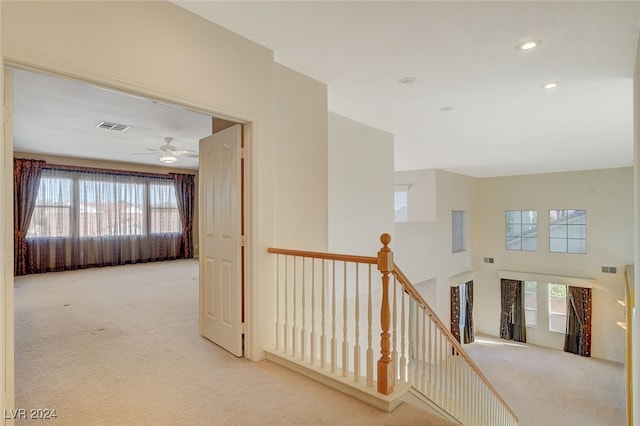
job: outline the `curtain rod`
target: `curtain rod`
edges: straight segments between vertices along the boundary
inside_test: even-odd
[[[45,163],[44,169],[75,171],[95,172],[122,175],[133,175],[145,177],[154,177],[172,179],[171,175],[180,174],[184,173],[178,173],[170,172],[166,174],[147,172],[131,171],[112,169],[106,169],[90,167],[65,165]],[[187,174],[185,175],[196,176],[193,174]]]

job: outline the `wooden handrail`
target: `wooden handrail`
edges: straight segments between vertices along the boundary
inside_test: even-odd
[[[319,259],[343,261],[350,262],[368,264],[377,264],[377,257],[363,256],[329,253],[305,251],[275,248],[268,248],[268,253],[313,258]]]
[[[502,403],[517,422],[518,418],[514,412],[493,386],[475,363],[464,350],[461,345],[442,321],[432,309],[406,276],[394,262],[392,273],[401,284],[406,292],[416,300],[433,320],[461,356],[465,359],[472,369],[481,379],[491,391]]]
[[[299,257],[359,263],[364,264],[377,265],[382,275],[382,288],[388,287],[388,277],[384,272],[389,271],[402,286],[404,291],[412,297],[425,311],[433,320],[436,326],[445,336],[457,353],[464,359],[479,378],[484,382],[487,387],[503,405],[517,423],[518,417],[463,348],[451,332],[429,305],[398,266],[393,261],[393,255],[388,246],[391,237],[384,233],[381,239],[384,247],[376,257],[306,251],[276,248],[268,248],[268,253]],[[395,379],[389,377],[388,373],[393,370],[386,368],[381,368],[381,362],[388,368],[388,341],[389,337],[388,326],[389,313],[388,300],[385,301],[385,290],[383,296],[381,316],[381,326],[382,330],[381,341],[382,356],[378,366],[379,380],[383,385],[379,392],[387,394],[393,390],[393,383]]]

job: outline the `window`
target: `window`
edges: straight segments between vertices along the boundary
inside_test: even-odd
[[[149,202],[150,214],[150,225],[149,229],[150,233],[182,232],[181,220],[179,216],[174,185],[172,184],[152,184],[149,186],[150,192]]]
[[[566,329],[567,302],[566,298],[567,294],[567,286],[562,284],[557,284],[549,283],[548,287],[549,331],[565,333]]]
[[[525,281],[524,286],[524,294],[525,316],[525,325],[528,327],[537,327],[537,283],[532,281]]]
[[[549,219],[549,231],[550,239],[549,248],[550,252],[563,253],[571,253],[586,254],[586,210],[550,210]]]
[[[408,185],[399,185],[395,187],[394,196],[394,200],[395,222],[408,222]]]
[[[79,237],[141,235],[145,233],[144,202],[144,184],[138,183],[115,182],[95,180],[79,180],[79,207],[80,212],[79,225]]]
[[[27,235],[28,238],[73,237],[87,238],[102,237],[135,236],[154,234],[182,233],[182,224],[179,216],[174,183],[168,179],[144,176],[61,170],[50,169],[43,172],[33,214]]]
[[[537,251],[537,212],[529,210],[522,211],[518,210],[510,210],[506,212],[505,223],[506,249],[518,251]]]
[[[28,228],[27,237],[67,237],[71,235],[71,215],[72,183],[71,179],[47,177],[42,177],[29,229]]]
[[[453,210],[452,213],[452,253],[464,252],[466,250],[465,243],[465,211],[457,211]]]

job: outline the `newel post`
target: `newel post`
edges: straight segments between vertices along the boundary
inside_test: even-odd
[[[393,253],[388,246],[391,240],[391,236],[385,233],[381,235],[380,240],[383,246],[378,253],[377,262],[378,269],[382,275],[382,291],[381,322],[381,356],[377,364],[378,392],[388,395],[393,392],[395,381],[395,374],[392,361],[390,354],[390,331],[389,333],[391,319],[390,315],[389,292],[389,276],[393,269]]]

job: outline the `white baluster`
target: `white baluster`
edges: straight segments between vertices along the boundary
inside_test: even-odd
[[[475,422],[473,418],[473,411],[471,411],[475,396],[473,393],[473,387],[472,383],[473,377],[473,372],[469,367],[465,360],[463,360],[459,353],[456,353],[456,360],[459,366],[458,369],[458,385],[459,389],[457,393],[458,403],[460,405],[466,405],[466,409],[467,417],[470,422]]]
[[[457,413],[463,413],[461,409],[461,404],[463,400],[462,386],[461,386],[463,374],[462,372],[463,367],[460,363],[458,351],[454,348],[452,350],[451,362],[452,376],[452,409]]]
[[[394,374],[394,379],[398,379],[398,363],[397,340],[397,296],[396,298],[398,284],[395,275],[393,277],[392,293],[393,291],[392,304],[392,351],[391,355],[392,359],[392,366]]]
[[[420,386],[422,393],[426,393],[426,375],[427,377],[426,370],[427,366],[426,345],[426,312],[424,308],[421,309],[422,317],[422,335],[421,339],[422,347],[422,370]]]
[[[281,325],[280,320],[280,278],[281,280],[280,271],[280,254],[276,254],[276,325],[275,336],[276,350],[280,350],[280,329]]]
[[[361,349],[360,344],[360,319],[359,321],[360,313],[359,288],[359,264],[355,264],[356,269],[355,284],[356,297],[355,300],[355,334],[354,357],[354,381],[359,383],[361,374],[360,371],[360,355]]]
[[[288,260],[289,256],[285,256],[285,288],[284,297],[285,295],[284,303],[285,307],[284,330],[284,345],[283,352],[286,354],[288,351],[289,334],[288,313],[289,306],[288,295],[288,285],[289,281],[288,266]]]
[[[306,327],[305,322],[306,308],[305,310],[306,304],[305,291],[306,279],[305,268],[306,260],[303,256],[302,261],[302,289],[301,293],[302,313],[301,326],[300,339],[300,343],[301,361],[305,361],[306,353]]]
[[[468,389],[468,394],[469,396],[465,402],[465,408],[467,412],[471,415],[473,412],[474,388],[474,380],[476,373],[469,367],[465,370],[467,371],[466,378],[465,382]]]
[[[453,394],[452,392],[453,388],[452,384],[453,380],[453,369],[451,364],[453,347],[447,340],[447,343],[446,362],[445,367],[448,373],[447,375],[448,379],[447,384],[447,391],[449,402],[449,408],[453,402]]]
[[[444,397],[445,395],[444,405],[445,409],[448,409],[451,400],[449,392],[450,391],[449,382],[450,374],[450,370],[448,366],[449,359],[448,358],[449,349],[448,340],[446,339],[444,340],[443,363],[443,368],[444,372],[443,383]]]
[[[480,390],[479,388],[480,396],[480,402],[482,409],[481,413],[480,414],[480,424],[484,424],[488,422],[489,421],[489,417],[487,415],[488,409],[487,398],[487,394],[483,385],[484,383],[480,382]]]
[[[297,282],[297,274],[296,276],[297,268],[297,258],[295,255],[293,258],[293,301],[292,305],[293,309],[293,316],[292,339],[292,347],[291,356],[295,357],[297,350],[297,301],[296,296],[298,283]]]
[[[438,378],[439,401],[442,405],[445,402],[444,397],[443,377],[444,373],[443,368],[443,345],[442,332],[438,327],[438,362],[439,366],[438,367],[439,371]]]
[[[477,397],[475,390],[475,373],[472,369],[467,366],[467,372],[468,370],[467,379],[467,385],[469,389],[468,394],[470,395],[468,407],[469,413],[472,415],[469,417],[475,421],[475,414],[478,410],[477,404]]]
[[[348,377],[348,365],[349,351],[347,337],[348,339],[348,304],[347,281],[347,263],[346,260],[343,264],[343,331],[342,354],[342,377]]]
[[[466,363],[458,364],[458,360],[457,351],[455,351],[452,360],[455,366],[454,379],[454,390],[452,400],[453,398],[454,405],[459,411],[462,418],[464,418],[467,423],[473,423],[469,412],[465,407],[467,400],[472,397],[467,388],[465,381],[467,367]]]
[[[412,380],[413,376],[413,370],[415,366],[414,347],[413,336],[414,338],[414,326],[415,326],[413,317],[414,315],[414,302],[413,298],[409,298],[409,303],[408,329],[408,356],[409,360],[408,365],[408,374],[407,381],[412,384],[413,384]]]
[[[428,328],[429,333],[428,336],[428,362],[427,366],[428,384],[428,391],[427,396],[433,399],[434,383],[434,366],[435,360],[433,342],[434,337],[433,326],[433,321],[431,315],[429,315]]]
[[[415,317],[415,325],[414,329],[415,335],[413,336],[414,346],[415,367],[413,379],[413,383],[416,388],[419,388],[421,363],[420,360],[420,330],[419,313],[420,307],[416,300],[415,305],[415,309],[414,313]]]
[[[368,306],[367,310],[368,326],[368,333],[367,356],[367,387],[373,387],[373,359],[372,336],[372,265],[368,265]]]
[[[323,258],[322,263],[322,271],[321,304],[321,337],[320,346],[321,356],[320,358],[321,368],[326,368],[326,332],[325,334],[326,322],[325,314],[326,308],[326,297],[325,293],[326,285],[325,272],[326,268],[325,261]]]
[[[472,406],[473,407],[472,411],[474,422],[479,425],[482,421],[482,395],[480,389],[481,382],[478,378],[478,376],[474,374],[473,376],[473,384],[474,384],[472,393],[474,394]]]
[[[403,289],[401,292],[401,346],[400,369],[400,380],[406,383],[407,379],[407,361],[405,347],[405,336],[406,332],[405,315],[405,292]]]
[[[331,333],[331,347],[330,368],[332,373],[335,373],[337,361],[337,351],[336,328],[336,287],[335,264],[335,260],[332,260],[332,308],[331,315],[332,313]]]
[[[311,364],[315,366],[316,356],[316,335],[315,320],[316,314],[315,295],[316,291],[315,284],[316,279],[315,272],[315,267],[316,261],[312,258],[311,263],[312,270],[311,271],[311,323],[310,346],[310,354]]]

